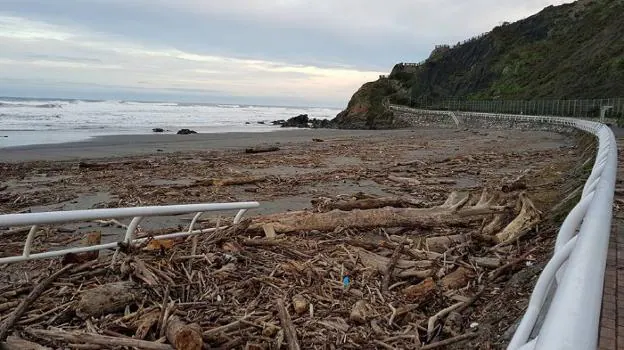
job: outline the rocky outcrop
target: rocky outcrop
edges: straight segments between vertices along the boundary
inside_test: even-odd
[[[301,114],[297,116],[290,118],[287,120],[277,120],[272,122],[273,125],[279,125],[282,127],[313,128],[332,128],[332,122],[327,119],[320,119],[314,118],[310,119],[307,114]]]
[[[388,96],[400,92],[400,88],[389,79],[381,77],[378,81],[365,83],[353,96],[349,102],[346,109],[338,114],[332,122],[337,128],[354,129],[380,129],[399,128],[408,126],[399,119],[395,118],[393,112],[389,109],[388,100]]]
[[[177,134],[180,135],[197,134],[197,132],[193,130],[187,129],[182,129],[178,131]]]

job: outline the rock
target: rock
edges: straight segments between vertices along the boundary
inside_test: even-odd
[[[280,125],[283,127],[294,127],[305,128],[309,127],[309,119],[307,114],[301,114],[297,116],[289,119],[283,124]]]
[[[246,125],[250,125],[252,123],[250,122],[245,122]]]
[[[152,131],[157,133],[161,133],[165,131],[164,130],[163,128],[153,128]]]
[[[265,121],[258,121],[257,124],[261,124],[264,125],[265,123]]]
[[[275,120],[277,121],[273,121],[272,124],[275,125],[282,125],[286,123],[286,120]]]
[[[197,132],[193,130],[187,129],[182,129],[178,131],[177,134],[182,135],[193,134],[197,134]]]
[[[353,322],[360,324],[366,323],[366,322],[370,315],[370,308],[366,300],[360,300],[356,302],[351,311],[349,319]]]

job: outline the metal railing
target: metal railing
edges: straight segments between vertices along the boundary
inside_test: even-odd
[[[0,215],[0,227],[21,226],[31,226],[24,245],[23,251],[21,255],[0,258],[0,264],[63,256],[70,253],[79,253],[117,248],[115,254],[116,258],[121,243],[127,244],[144,242],[149,239],[159,240],[175,238],[210,232],[223,228],[217,222],[217,227],[205,229],[193,229],[197,221],[205,212],[239,210],[233,220],[234,224],[239,223],[246,211],[259,206],[259,202],[235,202],[231,203],[218,203],[139,207],[83,210]],[[82,247],[69,248],[37,253],[31,253],[33,241],[40,225],[56,224],[80,221],[86,221],[112,218],[118,219],[125,218],[133,218],[127,228],[123,239],[115,242]],[[145,217],[182,215],[181,214],[196,213],[185,231],[149,237],[136,238],[135,234],[140,223]]]
[[[613,200],[617,169],[617,147],[614,135],[610,128],[602,123],[566,117],[536,116],[466,112],[455,112],[459,116],[465,118],[479,118],[497,120],[509,120],[570,126],[597,136],[598,150],[592,170],[584,186],[580,200],[569,213],[563,222],[558,232],[553,255],[541,273],[532,293],[527,309],[508,346],[509,350],[526,349],[553,350],[560,349],[571,349],[592,350],[597,348],[603,287],[611,225]],[[554,291],[549,304],[546,299],[552,286]],[[543,323],[537,323],[539,315],[545,315]],[[431,111],[413,109],[417,113],[430,113]]]
[[[624,98],[594,99],[545,99],[523,100],[477,100],[455,99],[433,99],[421,98],[417,99],[407,98],[402,104],[408,105],[413,108],[417,108],[429,110],[467,111],[487,113],[500,113],[530,115],[540,115],[582,118],[597,118],[601,117],[601,108],[609,106],[611,107],[603,113],[606,118],[624,118]]]

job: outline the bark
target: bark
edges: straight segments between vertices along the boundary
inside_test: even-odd
[[[82,263],[93,260],[97,259],[99,255],[99,251],[91,251],[93,252],[75,253],[69,253],[62,257],[62,264],[65,265],[71,263]],[[101,244],[101,231],[94,231],[86,234],[86,235],[82,240],[83,246],[92,246]]]
[[[84,319],[91,317],[96,317],[105,314],[123,310],[126,306],[135,302],[141,297],[141,292],[138,285],[130,281],[106,284],[84,291],[76,307],[76,315]]]
[[[417,284],[409,286],[403,289],[402,293],[403,293],[408,301],[412,302],[416,302],[420,304],[424,303],[430,299],[435,294],[436,288],[436,284],[433,278],[429,277]]]
[[[171,316],[168,320],[166,326],[166,337],[170,344],[172,344],[176,350],[201,350],[203,347],[203,340],[201,330],[197,324],[187,324],[182,321],[176,316]]]
[[[156,310],[144,314],[136,323],[137,327],[134,338],[137,339],[145,339],[151,328],[155,326],[159,322],[160,311]]]
[[[465,287],[468,283],[474,276],[474,272],[466,268],[460,266],[459,268],[443,277],[439,283],[442,289],[446,290],[457,289]]]

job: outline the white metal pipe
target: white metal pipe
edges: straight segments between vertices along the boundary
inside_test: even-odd
[[[103,250],[108,249],[118,248],[120,242],[111,242],[97,245],[81,247],[77,247],[58,250],[31,254],[27,256],[22,255],[9,257],[0,258],[0,264],[12,263],[30,260],[42,259],[63,256],[70,253],[79,253]],[[188,236],[207,233],[217,230],[217,228],[210,228],[206,229],[194,230],[190,232],[187,231],[161,235],[152,237],[150,238],[155,240],[164,239],[168,239]],[[144,242],[151,237],[141,237],[143,238],[138,238],[132,241],[132,244]],[[227,228],[225,225],[218,228],[223,229]]]
[[[221,203],[193,204],[162,206],[131,207],[127,208],[114,208],[51,212],[16,214],[8,214],[0,216],[0,227],[50,224],[54,224],[77,221],[86,221],[104,218],[124,218],[140,216],[146,217],[155,216],[176,215],[197,212],[217,211],[247,209],[258,208],[259,202],[236,202],[234,203]]]
[[[561,266],[568,258],[575,247],[577,242],[577,236],[575,236],[564,245],[562,249],[551,258],[540,275],[532,293],[530,299],[527,309],[508,347],[509,350],[515,350],[526,344],[534,327],[547,296],[550,285],[554,280],[554,276]]]
[[[244,214],[246,213],[247,209],[241,209],[237,214],[234,219],[233,223],[236,224],[240,223],[241,220]]]
[[[612,147],[599,183],[596,188],[596,193],[580,229],[577,246],[570,256],[565,273],[556,291],[540,332],[540,337],[536,345],[536,349],[566,349],[593,350],[597,346],[605,267],[611,229],[612,207],[617,167],[617,150],[614,136],[611,130],[607,128],[601,128],[598,135],[600,144]]]

